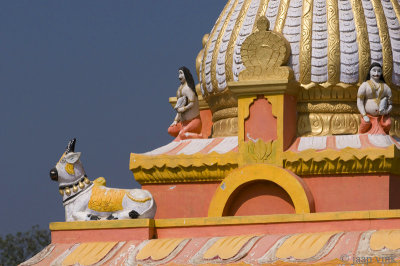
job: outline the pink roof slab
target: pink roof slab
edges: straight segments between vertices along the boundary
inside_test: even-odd
[[[178,141],[174,141],[166,145],[145,153],[142,155],[149,155],[153,156],[158,155],[180,155],[182,154],[187,155],[191,155],[197,153],[205,154],[209,154],[215,152],[220,154],[224,154],[229,152],[238,150],[238,137],[234,136],[232,137],[226,137],[203,139],[190,139]]]

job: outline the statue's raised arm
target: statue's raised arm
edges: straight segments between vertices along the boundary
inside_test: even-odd
[[[191,138],[202,138],[201,134],[202,124],[200,117],[198,98],[195,88],[193,77],[189,69],[183,66],[178,71],[178,76],[181,84],[180,85],[177,92],[177,102],[174,108],[177,113],[175,118],[173,122],[168,129],[168,133],[172,136],[176,138],[175,140],[181,140]]]
[[[391,126],[391,120],[389,114],[392,109],[392,101],[391,99],[392,95],[391,90],[384,80],[382,72],[382,66],[378,63],[371,64],[365,83],[364,81],[358,89],[357,98],[357,107],[362,117],[360,126],[359,133],[376,134],[388,134]]]

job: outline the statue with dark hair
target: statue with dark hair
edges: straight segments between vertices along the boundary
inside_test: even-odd
[[[357,98],[357,107],[362,116],[359,133],[378,134],[388,134],[391,126],[391,120],[389,114],[392,109],[392,103],[391,99],[392,95],[390,88],[385,82],[382,72],[382,66],[377,62],[371,64],[365,83],[364,81],[358,89]]]
[[[178,89],[177,94],[177,102],[174,108],[176,110],[177,114],[173,122],[168,129],[168,133],[172,136],[176,138],[175,140],[177,141],[190,138],[201,138],[202,123],[200,118],[198,98],[195,88],[194,80],[190,70],[184,66],[179,68],[178,72],[178,76],[181,84]]]

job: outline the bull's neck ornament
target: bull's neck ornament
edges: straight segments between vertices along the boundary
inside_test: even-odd
[[[54,168],[50,172],[51,179],[59,182],[59,191],[63,198],[67,221],[109,219],[107,220],[137,218],[154,218],[156,207],[152,196],[148,191],[139,189],[132,189],[130,190],[109,188],[105,187],[105,178],[99,178],[92,182],[87,177],[80,159],[81,152],[74,152],[76,139],[72,139],[69,143],[66,150]]]
[[[59,186],[59,192],[63,197],[63,201],[65,205],[69,200],[70,200],[74,198],[79,194],[84,191],[88,188],[93,184],[87,177],[84,177],[80,179],[80,180],[73,184],[68,186]]]

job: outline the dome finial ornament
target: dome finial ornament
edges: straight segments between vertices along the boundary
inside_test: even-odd
[[[239,74],[239,81],[250,80],[290,80],[294,78],[293,72],[291,68],[285,65],[287,64],[291,51],[289,43],[282,34],[269,30],[269,22],[267,18],[261,17],[257,22],[257,30],[244,41],[241,50],[241,55],[244,66],[247,68]]]
[[[269,20],[265,17],[261,17],[261,18],[257,20],[257,30],[260,31],[269,31],[270,25],[270,24]]]

